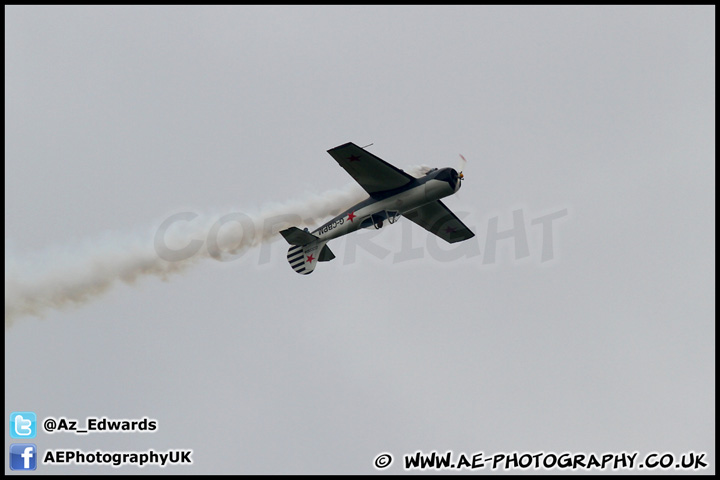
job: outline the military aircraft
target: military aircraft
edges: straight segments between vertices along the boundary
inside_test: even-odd
[[[327,246],[328,241],[363,228],[381,228],[386,220],[391,225],[402,216],[410,220],[451,244],[473,238],[474,234],[439,200],[458,191],[464,178],[462,171],[466,162],[462,155],[458,170],[451,168],[432,169],[419,179],[388,163],[364,149],[350,142],[328,150],[329,154],[352,176],[369,195],[367,199],[353,206],[313,231],[291,227],[280,232],[291,246],[286,257],[295,272],[305,275],[312,273],[318,263],[332,260],[336,257]]]

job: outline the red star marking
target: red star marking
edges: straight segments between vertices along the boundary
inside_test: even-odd
[[[453,227],[448,226],[447,228],[446,226],[445,232],[449,234],[454,233],[455,233],[457,229]]]
[[[360,157],[355,155],[352,155],[349,157],[348,158],[350,162],[359,161],[360,159]]]
[[[310,263],[315,260],[313,256],[311,255],[307,257],[307,263]]]
[[[349,219],[352,223],[353,221],[353,219],[357,216],[353,213],[355,212],[350,212],[348,215],[348,221]]]

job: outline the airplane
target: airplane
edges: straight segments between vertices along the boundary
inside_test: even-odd
[[[474,234],[439,200],[458,191],[464,178],[462,171],[466,162],[462,154],[458,170],[451,168],[433,168],[422,177],[417,178],[390,164],[361,147],[349,142],[327,151],[360,185],[370,195],[367,199],[355,205],[311,232],[306,228],[291,227],[279,232],[291,246],[288,251],[287,260],[295,272],[306,275],[314,271],[318,262],[332,261],[335,257],[326,242],[362,228],[381,228],[385,221],[394,225],[401,215],[451,244],[473,238]]]

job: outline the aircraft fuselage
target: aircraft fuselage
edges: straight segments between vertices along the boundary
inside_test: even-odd
[[[375,227],[379,228],[387,222],[392,224],[402,215],[424,205],[453,194],[460,188],[461,183],[455,170],[450,167],[429,172],[426,176],[417,179],[411,184],[396,191],[386,192],[381,198],[371,197],[355,205],[311,232],[323,242],[351,233],[361,228]]]

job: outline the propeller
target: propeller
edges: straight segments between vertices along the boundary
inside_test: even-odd
[[[464,177],[463,172],[466,165],[467,161],[464,156],[460,153],[460,160],[456,169],[458,173],[460,180],[464,180]]]

